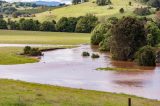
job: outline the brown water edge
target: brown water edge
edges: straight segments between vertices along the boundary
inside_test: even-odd
[[[147,66],[141,66],[137,65],[134,61],[124,61],[112,60],[111,53],[109,52],[99,51],[98,47],[99,49],[99,47],[95,45],[91,45],[91,47],[92,51],[97,52],[99,52],[101,54],[105,54],[106,56],[106,57],[110,58],[110,59],[112,66],[111,68],[119,68],[134,69],[139,69],[141,71],[154,71],[155,69],[155,67]],[[160,64],[156,64],[156,66],[160,66]],[[101,67],[104,68],[106,67]]]

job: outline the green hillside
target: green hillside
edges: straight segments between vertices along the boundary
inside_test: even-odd
[[[94,14],[99,17],[99,19],[103,20],[105,16],[120,16],[129,15],[133,15],[133,10],[138,7],[145,6],[141,4],[137,2],[136,2],[133,0],[123,0],[123,3],[122,0],[111,0],[112,4],[113,5],[101,6],[97,6],[97,4],[93,1],[88,2],[76,5],[72,5],[61,8],[56,9],[51,11],[52,12],[45,12],[37,14],[36,15],[35,19],[37,19],[41,21],[47,20],[51,20],[53,19],[57,20],[62,17],[64,16],[67,17],[75,17],[82,16],[88,13]],[[124,8],[125,12],[126,13],[121,14],[120,15],[119,10],[120,8]],[[129,2],[131,1],[132,2],[132,6],[129,6]],[[113,9],[110,9],[108,8],[113,7]]]

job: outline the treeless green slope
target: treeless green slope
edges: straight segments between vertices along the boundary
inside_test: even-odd
[[[50,20],[54,19],[57,20],[62,17],[64,16],[67,17],[75,17],[82,16],[88,13],[90,13],[94,14],[100,18],[103,18],[105,16],[111,16],[119,14],[118,15],[132,14],[132,11],[137,7],[141,7],[142,5],[138,3],[133,0],[110,0],[112,1],[112,5],[109,5],[113,7],[113,9],[109,9],[108,10],[109,6],[97,6],[95,2],[94,4],[93,1],[91,1],[89,2],[76,5],[72,5],[65,7],[56,9],[50,12],[45,12],[37,14],[36,15],[35,19],[38,19],[42,21],[46,20]],[[125,13],[124,14],[120,14],[119,11],[120,8],[124,8],[125,9]],[[129,6],[129,1],[132,1],[132,6]]]

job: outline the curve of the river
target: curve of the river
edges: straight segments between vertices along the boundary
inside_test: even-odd
[[[150,70],[148,70],[127,72],[127,71],[123,72],[109,71],[96,71],[95,69],[99,67],[113,67],[140,68],[132,63],[126,62],[117,62],[113,61],[109,58],[109,54],[105,53],[99,53],[101,57],[98,59],[92,59],[89,57],[82,57],[81,54],[83,51],[87,51],[91,53],[98,53],[96,49],[93,48],[88,45],[83,45],[81,46],[76,48],[68,49],[63,49],[52,51],[44,52],[44,55],[38,63],[27,64],[15,65],[0,65],[0,78],[3,78],[19,80],[44,84],[56,85],[61,86],[86,89],[102,91],[121,93],[130,94],[152,99],[156,99],[160,100],[160,67],[158,66],[155,68],[146,68]]]

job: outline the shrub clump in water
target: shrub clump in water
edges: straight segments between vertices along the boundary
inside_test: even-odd
[[[82,56],[89,56],[91,55],[87,52],[82,52]]]
[[[23,51],[24,56],[25,55],[32,56],[42,56],[42,52],[38,49],[40,48],[31,48],[30,46],[26,46]]]
[[[94,52],[91,57],[94,58],[98,58],[101,57],[97,54],[94,54]]]

